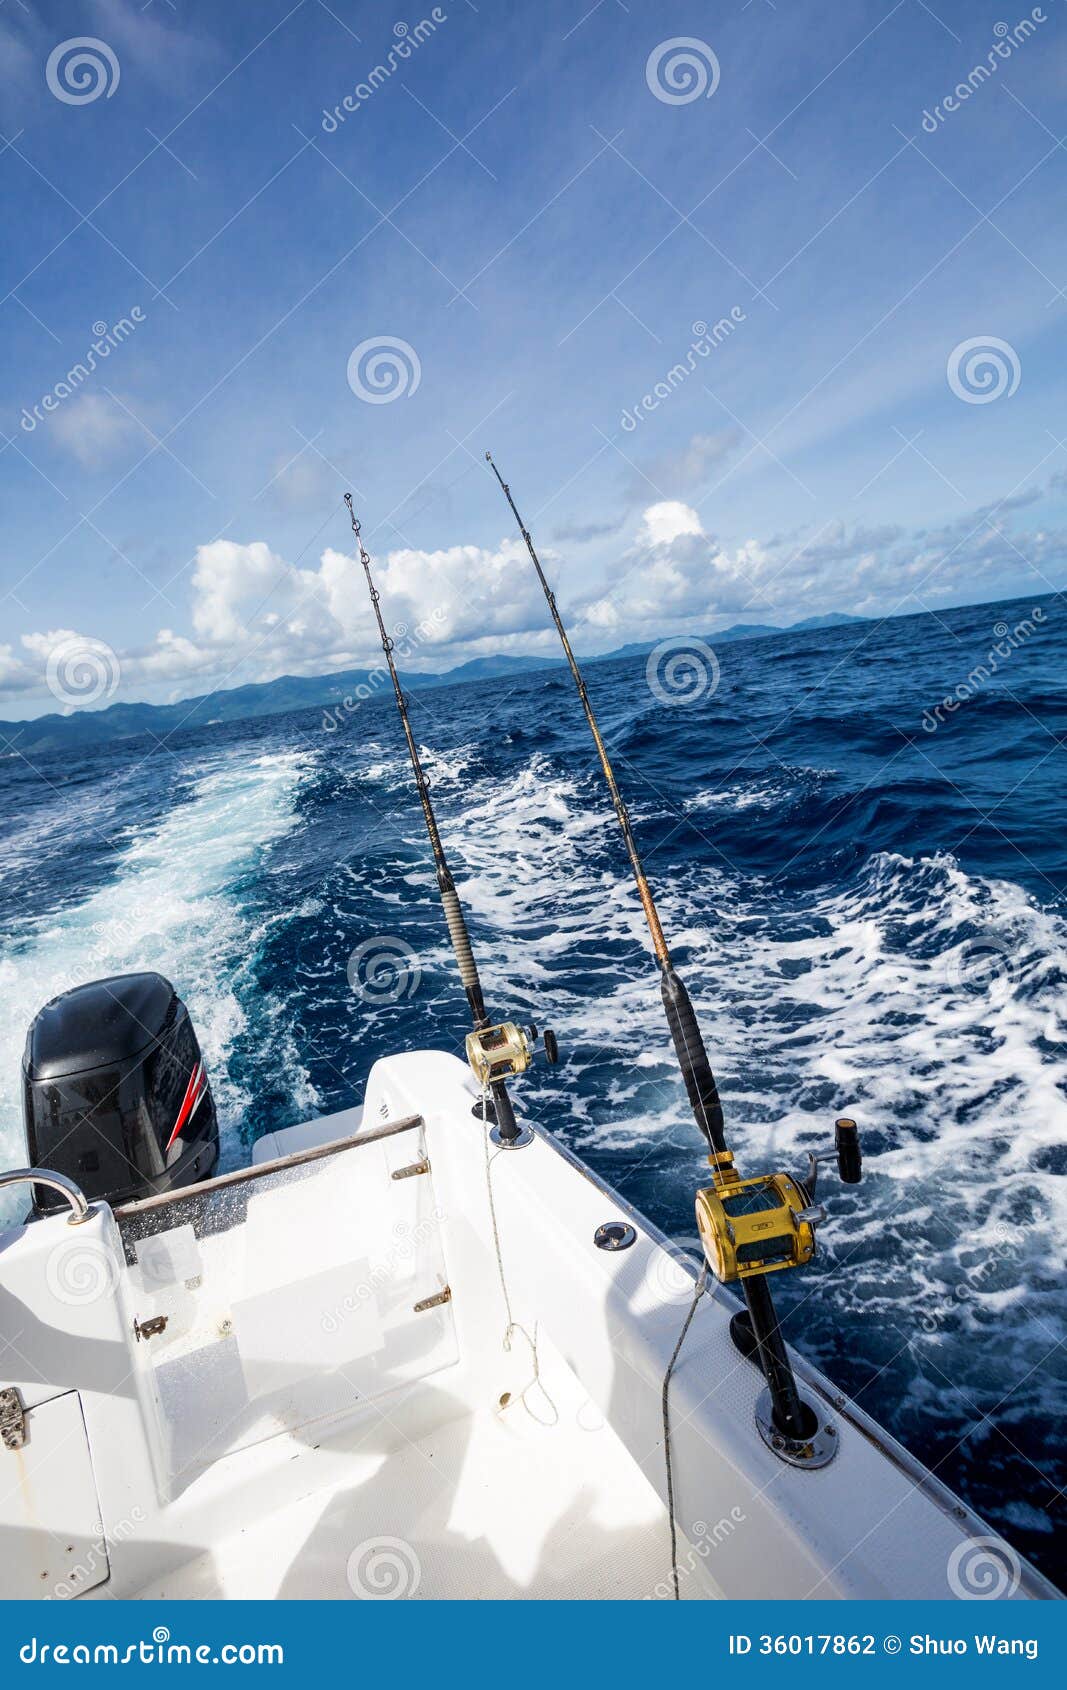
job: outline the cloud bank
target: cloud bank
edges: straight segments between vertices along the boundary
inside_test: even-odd
[[[706,529],[698,508],[677,497],[649,503],[619,535],[604,584],[584,594],[561,594],[579,649],[595,652],[631,640],[687,629],[709,634],[730,621],[789,621],[835,609],[878,616],[998,595],[1006,578],[1035,595],[1058,588],[1067,547],[1067,530],[1016,526],[1020,513],[1044,495],[1035,489],[968,513],[938,528],[910,531],[893,524],[874,527],[834,520],[804,530],[727,545]],[[265,541],[216,540],[198,548],[190,578],[187,632],[161,627],[150,645],[117,652],[120,699],[162,694],[172,700],[220,686],[375,664],[378,657],[362,571],[352,556],[327,547],[314,568],[292,566]],[[388,626],[399,634],[422,629],[414,668],[441,671],[480,653],[555,652],[540,589],[518,537],[488,548],[463,544],[431,551],[404,547],[375,560],[375,573]],[[23,635],[17,645],[0,643],[0,699],[46,697],[49,658],[61,643],[68,651],[80,638],[98,646],[106,631],[57,628]],[[560,571],[561,557],[549,547],[543,557],[550,577]]]

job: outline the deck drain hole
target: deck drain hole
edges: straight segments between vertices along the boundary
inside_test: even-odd
[[[634,1243],[637,1236],[635,1229],[630,1225],[621,1221],[611,1221],[598,1227],[594,1235],[594,1242],[598,1248],[608,1251],[616,1251],[626,1249]]]

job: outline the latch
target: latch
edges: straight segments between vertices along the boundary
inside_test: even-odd
[[[134,1323],[134,1333],[136,1341],[147,1340],[162,1333],[168,1324],[168,1317],[164,1315],[158,1315],[140,1323],[135,1316]]]
[[[420,1301],[413,1306],[413,1312],[423,1312],[430,1309],[450,1302],[452,1295],[450,1287],[446,1285],[441,1291]]]
[[[6,1449],[14,1451],[21,1449],[26,1442],[27,1432],[25,1410],[18,1389],[13,1387],[0,1388],[0,1437]]]
[[[430,1167],[429,1161],[424,1159],[411,1164],[394,1170],[391,1174],[391,1180],[400,1180],[429,1173]]]

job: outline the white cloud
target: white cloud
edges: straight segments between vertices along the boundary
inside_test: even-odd
[[[712,632],[725,619],[786,622],[837,608],[872,616],[914,611],[928,604],[994,595],[1005,581],[1027,579],[1027,589],[1038,595],[1058,587],[1067,550],[1067,532],[1047,529],[1008,533],[1007,510],[1031,503],[1030,495],[970,512],[939,529],[909,533],[894,524],[871,528],[832,521],[812,529],[765,540],[748,539],[727,547],[703,529],[697,511],[675,500],[647,508],[609,586],[582,604],[582,621],[594,634],[615,637],[659,634],[686,620]]]
[[[669,544],[683,535],[703,535],[703,527],[697,511],[679,501],[665,501],[650,506],[644,511],[641,524],[641,536],[652,546]]]
[[[83,394],[61,404],[51,415],[50,426],[53,437],[59,445],[73,454],[80,464],[89,469],[99,468],[123,450],[131,436],[138,432],[137,426],[131,417],[109,398],[98,394]]]
[[[193,593],[192,618],[195,631],[210,643],[221,645],[249,637],[249,625],[261,604],[290,588],[300,576],[263,542],[240,544],[225,540],[217,540],[198,548],[192,582]]]
[[[1007,531],[1011,510],[1033,502],[1023,494],[1001,506],[972,511],[939,529],[909,533],[897,526],[851,527],[838,519],[813,529],[725,544],[704,529],[697,509],[679,500],[662,500],[644,509],[605,586],[583,600],[564,594],[564,609],[580,650],[605,650],[630,638],[659,636],[685,625],[709,632],[731,620],[787,622],[832,609],[886,615],[944,602],[992,597],[1011,580],[1040,595],[1058,584],[1067,550],[1067,533],[1051,528]],[[381,659],[377,635],[359,559],[328,547],[314,568],[293,567],[264,541],[217,540],[199,547],[191,577],[191,634],[162,628],[151,643],[118,653],[122,698],[143,697],[170,683],[169,697],[187,696],[215,685],[372,666]],[[483,652],[557,653],[540,588],[521,541],[508,538],[493,549],[464,544],[427,552],[407,547],[374,557],[374,575],[387,628],[400,638],[420,632],[405,667],[440,672]],[[0,644],[0,697],[44,691],[47,660],[56,644],[79,641],[70,629],[22,635],[22,654]],[[557,560],[543,554],[551,577]]]
[[[244,544],[221,540],[199,548],[193,575],[193,625],[198,638],[210,647],[255,647],[265,668],[287,663],[294,667],[375,656],[374,625],[362,568],[353,557],[328,547],[315,570],[292,568],[263,542]],[[506,541],[495,552],[474,546],[457,546],[428,553],[404,547],[375,561],[374,571],[387,627],[428,625],[426,645],[451,646],[523,632],[544,623],[540,591],[519,543]]]
[[[0,695],[11,695],[32,689],[37,679],[35,672],[14,654],[13,648],[9,643],[0,644]]]

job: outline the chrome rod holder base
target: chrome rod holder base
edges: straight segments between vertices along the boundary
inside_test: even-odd
[[[506,1150],[512,1150],[524,1148],[534,1141],[535,1135],[529,1127],[520,1127],[518,1136],[514,1138],[505,1138],[501,1136],[501,1130],[499,1126],[495,1126],[490,1129],[489,1138],[490,1142],[494,1147]]]
[[[778,1458],[792,1467],[809,1470],[816,1470],[827,1466],[837,1454],[838,1438],[836,1426],[827,1418],[825,1406],[806,1392],[800,1391],[801,1402],[815,1415],[816,1427],[809,1439],[792,1439],[781,1433],[774,1423],[772,1415],[773,1408],[770,1390],[765,1387],[757,1400],[755,1414],[757,1427],[763,1440]]]

